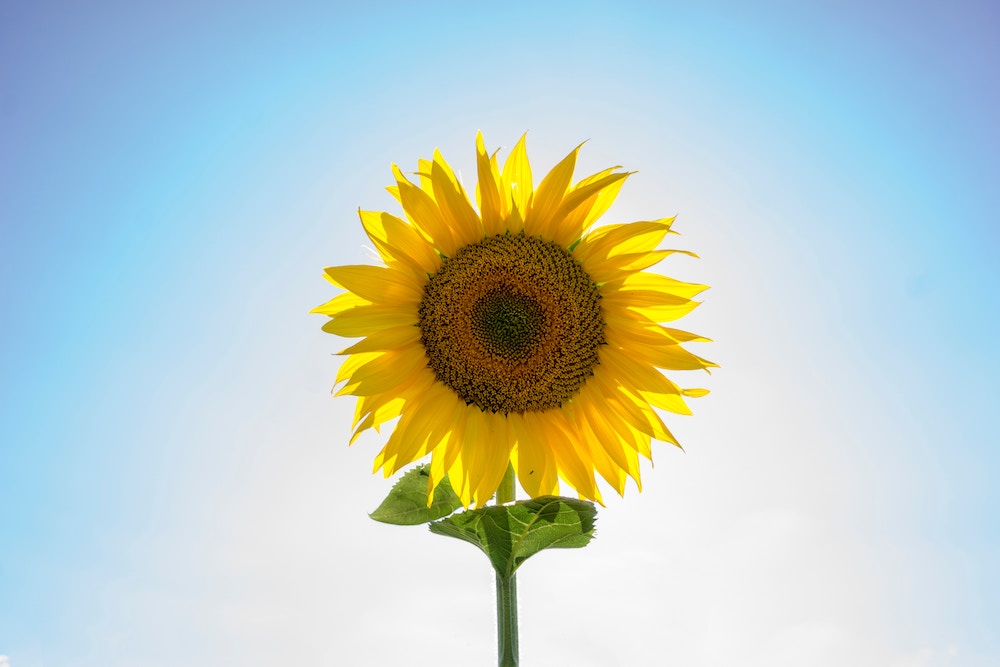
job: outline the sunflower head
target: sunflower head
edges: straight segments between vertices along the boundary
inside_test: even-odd
[[[352,442],[362,432],[399,418],[374,464],[388,477],[407,464],[431,455],[428,495],[446,475],[465,506],[481,505],[493,495],[509,463],[530,496],[558,495],[560,479],[588,499],[601,502],[598,475],[621,494],[629,476],[640,486],[639,457],[650,458],[652,439],[679,445],[661,419],[658,410],[689,414],[684,397],[705,395],[706,389],[681,389],[659,370],[707,370],[716,365],[685,350],[684,343],[708,340],[664,325],[690,312],[698,304],[691,299],[707,286],[681,282],[646,270],[676,250],[657,249],[664,236],[671,232],[673,218],[591,227],[612,203],[629,173],[612,168],[573,182],[578,146],[534,187],[523,136],[501,167],[495,153],[487,154],[481,134],[477,136],[476,207],[439,151],[429,160],[420,160],[414,181],[393,166],[396,184],[388,189],[402,207],[403,218],[384,212],[359,211],[362,224],[384,265],[327,267],[326,279],[346,291],[313,310],[331,318],[323,328],[329,333],[362,339],[341,352],[346,357],[337,375],[341,393],[357,396]]]

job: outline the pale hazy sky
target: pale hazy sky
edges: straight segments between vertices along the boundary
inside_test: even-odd
[[[4,667],[221,665],[489,665],[495,654],[493,582],[487,561],[469,545],[367,519],[392,483],[369,473],[380,439],[374,434],[347,448],[353,401],[329,396],[342,341],[319,331],[324,319],[306,312],[333,295],[321,267],[371,261],[355,210],[392,208],[389,163],[411,170],[437,146],[471,184],[476,130],[505,154],[525,129],[537,175],[585,138],[579,175],[617,164],[635,171],[605,222],[677,215],[675,244],[702,255],[661,264],[667,275],[713,285],[684,326],[716,340],[698,351],[723,365],[711,378],[685,381],[713,389],[689,417],[668,419],[687,452],[659,446],[643,486],[599,512],[597,540],[584,550],[541,553],[520,571],[521,654],[524,665],[736,667],[983,667],[1000,664],[1000,539],[996,414],[1000,357],[994,345],[1000,309],[998,9],[990,2],[738,3],[366,3],[35,3],[0,5],[0,552],[0,664]]]

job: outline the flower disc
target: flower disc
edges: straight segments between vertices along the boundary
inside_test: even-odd
[[[598,347],[605,343],[603,318],[597,285],[566,249],[550,241],[518,234],[498,234],[461,248],[456,255],[443,261],[440,271],[427,282],[419,309],[419,327],[428,362],[436,377],[468,404],[496,413],[540,412],[558,406],[570,399],[586,380],[598,362]]]

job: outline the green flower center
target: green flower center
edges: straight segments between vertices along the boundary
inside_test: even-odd
[[[528,295],[503,289],[495,289],[483,295],[474,305],[470,314],[474,336],[487,352],[509,359],[520,358],[530,353],[542,332],[545,321],[544,313],[542,307]]]
[[[598,348],[605,343],[603,314],[597,285],[566,249],[554,243],[521,234],[491,236],[460,249],[453,257],[445,259],[438,273],[429,279],[419,309],[419,325],[428,363],[437,378],[467,402],[487,411],[509,413],[548,410],[570,400],[591,375],[598,360]]]

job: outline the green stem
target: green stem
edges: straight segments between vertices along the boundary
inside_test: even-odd
[[[508,464],[507,468],[496,493],[495,500],[496,504],[503,504],[514,501],[516,493],[515,482],[515,474],[512,465]]]
[[[509,578],[503,578],[500,574],[496,574],[497,614],[498,636],[498,667],[518,667],[518,638],[516,576],[512,574]]]
[[[498,667],[517,667],[519,663],[518,645],[517,598],[516,577],[513,573],[506,579],[496,572],[497,620],[498,644]],[[496,494],[496,504],[502,504],[512,502],[515,498],[515,477],[513,467],[509,464]]]

